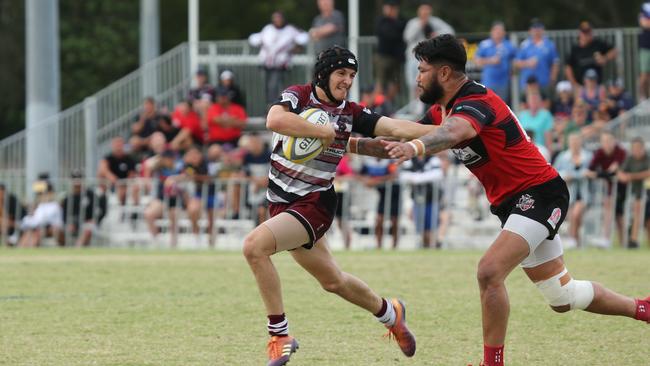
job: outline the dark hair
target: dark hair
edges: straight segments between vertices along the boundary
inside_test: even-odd
[[[465,67],[467,60],[467,56],[466,51],[463,45],[455,36],[448,34],[444,34],[433,38],[419,42],[413,51],[415,56],[418,61],[424,61],[430,64],[434,64],[439,63],[448,65],[455,71],[465,73]]]

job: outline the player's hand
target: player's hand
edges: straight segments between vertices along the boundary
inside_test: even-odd
[[[336,132],[331,124],[327,124],[322,126],[321,126],[323,133],[320,139],[323,145],[323,150],[327,149],[334,141],[336,137]]]
[[[394,141],[385,141],[381,140],[382,143],[390,158],[397,159],[397,164],[400,164],[405,161],[412,159],[416,155],[416,151],[410,144]]]

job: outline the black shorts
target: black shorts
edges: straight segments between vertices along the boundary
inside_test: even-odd
[[[567,214],[569,203],[569,194],[567,186],[564,180],[559,176],[539,185],[531,187],[508,198],[497,206],[491,206],[491,212],[500,218],[502,228],[504,226],[509,216],[513,214],[518,214],[538,222],[545,226],[549,231],[548,239],[552,240],[558,231]]]
[[[391,217],[395,217],[399,215],[400,201],[400,186],[397,184],[392,184],[390,194],[390,206],[389,208]],[[377,207],[377,213],[385,215],[386,205],[387,192],[388,188],[385,186],[381,186],[377,188],[379,195],[379,201]]]

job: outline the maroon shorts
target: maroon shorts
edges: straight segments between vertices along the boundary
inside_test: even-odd
[[[316,241],[320,239],[329,229],[333,221],[337,205],[337,198],[333,187],[326,191],[316,192],[310,193],[291,203],[279,203],[269,202],[269,209],[271,218],[283,212],[289,213],[302,223],[307,231],[310,238],[310,242],[303,245],[304,248],[311,249]]]

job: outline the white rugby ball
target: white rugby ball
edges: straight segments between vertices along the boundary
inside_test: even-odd
[[[321,140],[315,137],[300,137],[286,136],[283,142],[283,151],[286,158],[295,163],[304,163],[316,157],[322,152],[323,148]],[[314,108],[309,108],[299,114],[302,118],[307,120],[308,122],[319,125],[324,125],[330,122],[328,113],[320,109]]]

